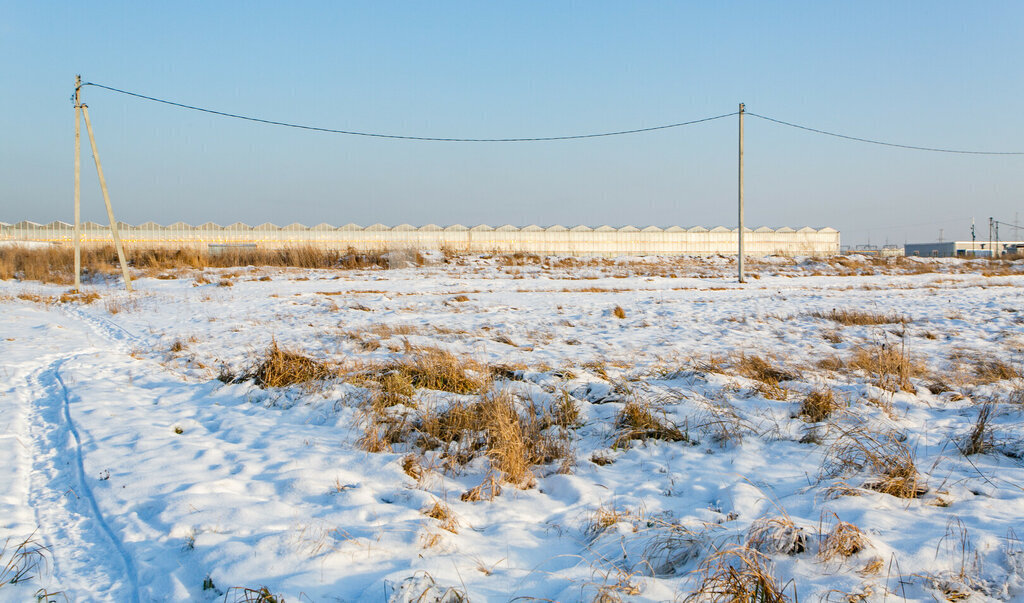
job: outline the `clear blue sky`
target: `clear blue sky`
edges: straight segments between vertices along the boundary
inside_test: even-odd
[[[1024,68],[1024,2],[401,2],[0,2],[0,221],[72,219],[73,76],[150,95],[237,113],[335,128],[430,136],[495,137],[569,134],[643,127],[731,112],[744,101],[749,111],[852,135],[927,146],[1024,151]],[[592,140],[519,144],[458,144],[376,140],[282,129],[195,113],[85,88],[117,216],[127,222],[373,223],[734,225],[736,190],[736,119],[646,134]],[[905,151],[831,139],[747,118],[747,225],[832,226],[843,231],[845,244],[896,242],[967,236],[971,215],[986,238],[988,215],[1011,222],[1024,207],[1024,157],[985,157]],[[84,218],[104,220],[95,172],[84,144]]]

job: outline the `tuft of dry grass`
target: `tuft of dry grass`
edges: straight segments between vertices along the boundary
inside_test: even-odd
[[[492,474],[488,474],[480,484],[464,492],[459,498],[464,502],[477,502],[485,499],[492,500],[501,493],[501,488],[498,478]]]
[[[439,499],[432,506],[424,510],[423,514],[430,518],[438,520],[442,528],[452,533],[458,534],[459,523],[454,513],[449,506]]]
[[[612,310],[612,314],[615,318],[622,319],[626,319],[626,313],[624,309],[620,306],[616,305]]]
[[[569,456],[568,432],[564,430],[549,430],[553,424],[550,416],[531,405],[521,412],[517,409],[514,397],[506,392],[491,392],[475,402],[455,402],[442,412],[423,411],[417,419],[415,427],[419,437],[417,444],[424,449],[442,448],[451,464],[462,465],[480,456],[485,456],[489,461],[491,468],[498,473],[503,481],[522,487],[530,487],[534,483],[532,466],[544,465]]]
[[[990,402],[982,405],[979,409],[978,416],[970,432],[964,440],[960,448],[962,453],[966,456],[977,454],[983,454],[990,451],[995,447],[994,436],[992,432],[990,422],[994,404]]]
[[[783,515],[772,517],[766,517],[755,520],[752,524],[748,533],[747,546],[757,551],[768,554],[777,554],[794,555],[804,552],[807,547],[807,538],[804,530],[796,525],[788,515]]]
[[[975,363],[973,369],[973,374],[977,383],[982,384],[987,384],[994,383],[999,381],[1017,379],[1022,377],[1021,372],[1010,364],[994,359],[980,360]]]
[[[44,545],[35,539],[35,533],[19,540],[6,539],[0,549],[0,587],[9,584],[15,584],[33,579],[38,571],[46,569],[49,549]]]
[[[823,422],[830,417],[833,413],[841,408],[840,404],[836,399],[834,392],[830,389],[826,388],[812,392],[805,397],[800,406],[799,415],[805,418],[806,421],[813,423]]]
[[[905,324],[911,321],[907,317],[893,313],[888,314],[861,310],[834,308],[827,312],[817,311],[810,314],[813,317],[831,320],[845,326],[862,325]]]
[[[383,386],[383,379],[391,379],[393,387],[403,387],[406,382],[412,387],[462,394],[476,394],[486,389],[488,371],[479,363],[470,359],[459,357],[443,349],[428,347],[414,349],[411,353],[384,367],[379,374]]]
[[[923,377],[928,374],[924,363],[910,357],[905,348],[905,343],[897,344],[881,344],[870,347],[860,347],[855,350],[848,364],[851,368],[862,370],[875,378],[877,386],[888,391],[906,391],[912,393],[916,391],[910,378]]]
[[[819,546],[818,555],[821,560],[828,561],[837,557],[845,559],[857,554],[870,546],[870,542],[864,533],[854,524],[842,521],[833,513],[835,523],[823,538]]]
[[[632,441],[654,439],[673,442],[682,441],[689,442],[688,432],[669,420],[663,409],[656,408],[648,401],[634,397],[624,405],[616,420],[617,434],[612,448],[628,448]]]
[[[780,382],[798,379],[800,375],[775,366],[767,360],[759,356],[753,355],[749,356],[742,353],[734,358],[734,368],[742,376],[773,386],[778,386]]]
[[[336,375],[336,370],[324,362],[315,360],[299,353],[280,349],[275,339],[264,353],[263,359],[251,370],[234,381],[245,381],[251,379],[261,388],[282,387],[298,384],[303,384],[313,388],[313,383],[328,379]]]
[[[831,478],[865,471],[871,475],[863,484],[864,488],[901,498],[916,498],[927,492],[927,487],[916,466],[914,454],[894,432],[882,434],[873,433],[861,428],[854,428],[842,433],[826,452],[822,467],[822,474]]]
[[[717,551],[704,560],[698,570],[700,582],[696,590],[686,595],[683,601],[700,601],[754,603],[785,603],[791,600],[785,593],[786,585],[780,585],[774,574],[770,560],[763,554],[746,546],[734,546]]]
[[[255,587],[230,587],[225,595],[224,601],[232,603],[285,603],[283,596],[272,593],[267,586]]]

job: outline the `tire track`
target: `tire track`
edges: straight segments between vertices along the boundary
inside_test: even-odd
[[[82,591],[91,600],[140,601],[137,574],[132,558],[102,513],[85,473],[82,436],[72,418],[70,406],[70,393],[60,371],[66,361],[82,354],[76,354],[55,361],[39,369],[28,378],[33,391],[31,398],[31,428],[33,455],[33,468],[30,489],[38,524],[49,541],[57,575],[65,589]]]

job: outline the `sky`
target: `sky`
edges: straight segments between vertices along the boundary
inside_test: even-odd
[[[904,144],[974,150],[1024,151],[1023,2],[1009,2],[505,2],[0,2],[0,222],[73,220],[73,78],[225,112],[336,129],[435,137],[524,137],[570,135],[656,126],[734,112],[742,101],[750,112],[829,131]],[[736,226],[738,118],[627,136],[534,143],[447,143],[364,138],[277,127],[198,113],[88,87],[83,88],[117,219],[144,222],[439,224]],[[849,246],[969,238],[972,216],[980,238],[988,238],[988,217],[1012,223],[1024,208],[1024,156],[986,156],[920,152],[847,141],[780,126],[747,115],[745,123],[746,226],[832,226]],[[99,186],[83,128],[83,219],[106,221]]]

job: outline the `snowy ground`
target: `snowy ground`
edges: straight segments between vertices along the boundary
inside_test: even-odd
[[[237,587],[262,588],[293,601],[680,600],[700,585],[700,565],[717,550],[744,543],[765,553],[780,584],[803,600],[1024,599],[1024,396],[1020,378],[980,378],[978,364],[990,360],[1020,371],[1024,357],[1024,264],[1003,275],[941,271],[898,275],[818,276],[814,263],[760,271],[760,278],[739,286],[723,264],[690,277],[637,276],[596,268],[539,271],[474,260],[462,264],[361,272],[254,269],[207,271],[206,278],[139,279],[131,296],[112,283],[87,287],[101,297],[92,303],[58,300],[64,287],[0,280],[0,543],[34,535],[48,559],[30,581],[0,585],[0,600],[33,600],[40,588],[74,600],[244,600]],[[464,501],[459,497],[489,475],[486,458],[445,471],[437,451],[421,453],[410,440],[378,454],[361,450],[368,385],[341,377],[317,388],[261,389],[251,382],[224,384],[216,376],[252,367],[274,339],[281,347],[348,367],[385,363],[414,349],[436,346],[483,364],[511,367],[492,387],[544,408],[567,396],[580,410],[579,422],[567,430],[572,463],[535,467],[533,488],[505,484],[494,500]],[[899,498],[873,490],[871,470],[826,471],[843,433],[858,429],[897,441],[913,456],[925,487],[917,498]],[[852,368],[829,370],[820,361],[894,347],[924,367],[903,391],[888,391],[880,377]],[[619,441],[618,415],[630,399],[649,403],[686,434],[685,441]],[[867,542],[855,554],[822,559],[823,543],[838,519],[858,526]],[[774,389],[736,370],[739,353],[765,358],[789,375]],[[811,315],[839,308],[905,316],[905,324],[847,325]],[[807,394],[828,387],[842,407],[817,425],[797,415]],[[961,451],[986,402],[993,403],[983,451],[966,457]],[[413,399],[422,406],[450,404],[458,395],[418,390]],[[424,515],[438,500],[452,509],[458,527]],[[775,529],[766,540],[755,537],[771,518],[788,518],[797,532]],[[431,468],[415,480],[402,467],[410,452]]]

